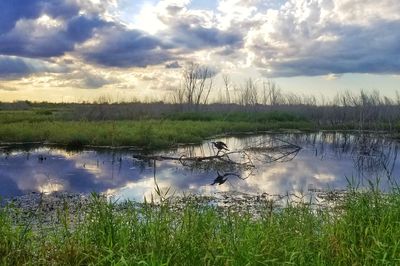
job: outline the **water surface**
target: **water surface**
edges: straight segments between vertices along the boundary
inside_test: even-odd
[[[304,193],[310,190],[343,189],[350,184],[359,187],[366,187],[379,181],[379,186],[383,189],[389,189],[400,180],[400,165],[398,157],[399,143],[383,135],[334,133],[319,133],[307,134],[266,134],[257,136],[220,138],[230,147],[225,161],[214,160],[198,162],[184,159],[195,157],[199,158],[216,155],[217,151],[208,140],[201,145],[181,147],[177,149],[158,152],[152,155],[183,159],[181,160],[149,160],[134,158],[136,152],[128,150],[86,150],[77,152],[51,147],[10,148],[5,146],[0,149],[0,195],[4,197],[18,196],[35,191],[48,193],[56,191],[65,191],[79,193],[97,192],[111,194],[123,199],[143,200],[154,195],[156,185],[164,192],[169,188],[170,193],[180,194],[185,193],[212,194],[216,192],[235,191],[246,193],[266,193],[271,194]]]

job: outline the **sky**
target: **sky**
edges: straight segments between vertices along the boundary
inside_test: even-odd
[[[233,86],[240,87],[249,77],[255,81],[274,80],[285,92],[330,96],[344,91],[377,90],[385,95],[392,96],[400,89],[400,0],[263,0],[110,0],[0,0],[0,101],[30,100],[35,101],[73,102],[90,101],[106,97],[116,101],[141,100],[145,101],[168,100],[175,89],[182,85],[182,72],[185,66],[192,62],[206,66],[214,70],[214,97],[222,86],[222,75],[229,75]]]

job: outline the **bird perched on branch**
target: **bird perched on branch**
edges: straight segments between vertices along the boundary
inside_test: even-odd
[[[220,141],[216,141],[218,142],[211,142],[216,149],[218,149],[218,153],[217,154],[222,150],[230,151],[229,150],[227,146],[224,142]]]

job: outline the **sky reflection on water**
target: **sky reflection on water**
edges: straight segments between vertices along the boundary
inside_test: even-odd
[[[266,162],[267,155],[278,157],[281,151],[271,149],[266,152],[245,151],[256,167],[251,170],[238,170],[236,174],[241,176],[244,180],[230,174],[222,185],[211,185],[221,172],[212,167],[208,170],[183,167],[179,161],[164,160],[155,162],[156,168],[154,172],[154,161],[143,161],[132,158],[132,151],[96,151],[70,152],[58,148],[42,147],[26,150],[11,150],[3,149],[0,153],[0,196],[7,197],[22,195],[33,191],[42,192],[65,191],[80,193],[89,193],[93,191],[111,194],[123,199],[143,200],[155,194],[155,186],[154,175],[160,188],[165,191],[169,188],[177,194],[190,193],[211,194],[215,192],[234,191],[253,193],[285,194],[289,192],[306,192],[310,189],[338,189],[345,188],[351,179],[354,185],[363,187],[369,185],[368,180],[375,182],[377,177],[381,177],[380,184],[382,188],[387,189],[400,178],[400,164],[397,156],[399,144],[383,136],[359,135],[336,133],[316,133],[311,134],[287,134],[255,136],[242,138],[232,137],[220,139],[226,142],[231,151],[239,151],[250,147],[271,146],[289,142],[303,148],[299,151],[275,162]],[[203,145],[184,147],[178,149],[157,153],[169,156],[210,156],[216,153],[208,140]],[[229,157],[235,161],[245,160],[233,152]]]

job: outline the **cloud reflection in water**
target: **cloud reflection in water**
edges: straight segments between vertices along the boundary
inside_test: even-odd
[[[155,173],[153,161],[146,162],[133,159],[130,151],[96,151],[68,152],[61,149],[42,147],[25,151],[0,152],[0,195],[7,197],[21,195],[32,191],[49,192],[62,190],[78,193],[89,193],[93,191],[112,194],[123,199],[143,200],[144,196],[148,199],[155,194],[154,174],[160,188],[165,191],[170,188],[171,192],[211,194],[215,192],[232,191],[255,193],[284,194],[288,192],[305,192],[310,188],[344,188],[349,184],[346,178],[355,180],[355,185],[368,186],[367,179],[381,178],[381,185],[385,188],[390,187],[387,176],[391,176],[391,181],[400,179],[400,165],[397,156],[399,144],[386,138],[371,136],[362,136],[333,133],[320,133],[316,134],[293,134],[279,135],[280,138],[303,147],[293,159],[285,162],[276,162],[266,163],[257,159],[258,155],[249,153],[254,157],[255,168],[249,177],[243,180],[229,174],[224,182],[211,185],[218,176],[217,170],[190,169],[181,165],[178,161],[157,161]],[[253,137],[239,138],[232,137],[222,139],[228,146],[230,150],[239,150],[263,143],[270,143],[276,135],[265,135]],[[165,155],[208,156],[216,153],[208,141],[201,145],[160,152]],[[233,155],[232,159],[241,160]]]

